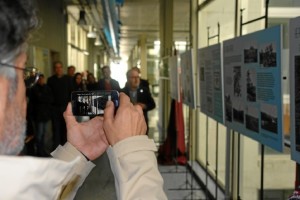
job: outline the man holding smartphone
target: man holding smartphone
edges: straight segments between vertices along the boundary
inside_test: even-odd
[[[156,148],[154,142],[145,136],[146,124],[143,118],[142,111],[139,106],[133,106],[125,94],[120,94],[120,105],[115,116],[114,113],[114,105],[110,100],[106,107],[104,117],[96,117],[89,121],[81,123],[77,122],[72,112],[70,102],[64,114],[67,127],[67,143],[57,148],[52,154],[54,158],[36,158],[24,156],[17,156],[23,147],[26,124],[26,101],[24,79],[25,64],[27,59],[26,52],[27,41],[29,34],[37,25],[37,19],[35,13],[35,9],[30,0],[0,0],[0,7],[0,107],[0,163],[1,167],[0,174],[1,179],[0,184],[1,191],[0,199],[73,199],[78,189],[95,165],[91,161],[102,155],[107,150],[115,179],[117,195],[119,199],[166,199],[163,189],[163,180],[157,168],[156,158],[154,154]]]

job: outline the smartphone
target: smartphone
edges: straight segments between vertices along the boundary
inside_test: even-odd
[[[107,101],[110,100],[114,103],[115,108],[118,108],[119,104],[119,95],[118,91],[114,90],[110,90],[112,91],[75,91],[71,93],[71,99],[72,109],[73,115],[78,116],[95,116],[102,115],[104,114],[104,110],[106,106]]]

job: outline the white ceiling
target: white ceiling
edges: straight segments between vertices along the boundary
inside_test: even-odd
[[[143,35],[145,35],[147,39],[147,43],[153,45],[154,40],[159,40],[160,6],[160,0],[125,0],[123,5],[120,9],[120,18],[123,25],[121,27],[120,52],[121,57],[128,57],[130,54],[130,52],[138,42],[139,38]],[[174,0],[173,2],[174,10],[173,19],[174,35],[173,33],[174,40],[186,41],[189,35],[189,0]]]
[[[141,36],[145,36],[147,40],[147,44],[153,44],[154,40],[159,40],[159,22],[160,0],[124,0],[123,5],[119,7],[121,24],[120,29],[120,54],[121,58],[128,58],[132,50],[138,43]],[[175,41],[187,41],[189,34],[189,0],[173,0],[174,11],[173,22],[174,31],[173,36]],[[99,20],[103,20],[103,15],[101,3],[101,0],[65,0],[66,5],[74,5],[77,7],[77,11],[73,8],[68,10],[74,17],[78,17],[79,10],[81,6],[83,4],[87,13],[87,18],[91,19],[98,30],[102,29],[103,23],[99,23]]]
[[[159,0],[125,0],[124,5],[120,9],[120,18],[123,25],[121,27],[120,50],[121,57],[129,56],[130,52],[137,43],[140,37],[143,35],[147,38],[147,42],[152,42],[159,39]]]

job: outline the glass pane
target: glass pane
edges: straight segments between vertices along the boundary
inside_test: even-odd
[[[208,0],[198,0],[198,5],[200,5],[206,1]]]
[[[265,19],[261,19],[251,23],[247,24],[244,24],[248,22],[259,18],[265,16],[265,12],[264,1],[258,0],[250,0],[252,1],[246,0],[242,0],[241,3],[241,9],[243,9],[243,11],[238,13],[240,14],[238,15],[242,15],[242,23],[245,25],[242,25],[242,34],[240,32],[239,35],[244,35],[250,33],[260,30],[264,29],[265,27]]]
[[[300,7],[300,2],[296,0],[283,0],[285,1],[279,0],[273,0],[269,1],[269,6],[272,7]]]
[[[224,186],[225,188],[225,175],[226,157],[226,136],[227,138],[226,128],[224,125],[220,124],[219,123],[218,138],[218,174],[218,178],[219,182],[223,188]]]
[[[264,187],[266,194],[269,197],[263,199],[269,199],[273,196],[271,191],[275,192],[273,194],[279,193],[286,197],[281,199],[288,199],[286,198],[293,193],[288,193],[294,189],[295,171],[296,163],[290,159],[290,154],[284,154],[271,149],[265,146],[264,169]],[[260,199],[260,193],[261,167],[262,163],[261,158],[261,145],[255,141],[251,139],[246,137],[242,137],[243,139],[242,146],[243,144],[242,155],[242,168],[240,176],[241,176],[240,191],[241,191],[241,198],[251,200]],[[289,152],[289,149],[285,147],[284,152]]]
[[[239,24],[235,24],[235,2],[225,1],[212,1],[198,13],[198,49],[219,42],[216,38],[210,40],[209,37],[218,33],[218,22],[220,25],[220,42],[230,39],[239,34]],[[294,186],[295,176],[295,162],[290,159],[290,153],[289,148],[285,148],[283,152],[277,152],[265,146],[264,175],[264,189],[265,199],[275,199],[279,197],[286,200]],[[199,128],[197,138],[197,147],[196,158],[205,168],[206,160],[206,153],[208,153],[209,172],[215,176],[215,170],[218,170],[218,180],[221,185],[225,183],[226,141],[226,127],[220,124],[218,132],[218,143],[216,143],[216,122],[210,118],[208,125],[208,135],[206,134],[207,130],[206,115],[199,113]],[[240,163],[240,180],[232,187],[239,187],[239,197],[242,199],[256,200],[260,199],[261,164],[261,144],[247,137],[241,136]],[[283,47],[288,49],[288,21],[290,17],[282,17],[286,14],[295,17],[299,12],[294,14],[294,11],[298,10],[296,1],[281,1],[271,1],[274,7],[270,6],[269,11],[268,27],[279,24],[283,24]],[[242,13],[244,23],[251,20],[264,16],[265,12],[265,1],[257,0],[241,0],[239,9],[245,9]],[[283,85],[283,102],[284,134],[285,138],[289,138],[289,111],[289,89],[287,85]],[[242,27],[243,35],[256,31],[264,29],[266,20],[262,19]],[[288,77],[288,64],[283,64],[282,74]],[[288,61],[288,54],[283,50],[283,62]],[[283,14],[278,5],[282,6],[286,6]],[[218,156],[216,160],[216,146],[218,146]],[[239,22],[240,10],[237,21]],[[200,5],[204,1],[198,1]]]
[[[208,154],[208,170],[209,172],[215,180],[217,179],[223,189],[225,188],[225,181],[226,151],[226,127],[221,124],[216,122],[215,120],[209,119],[208,140],[208,150],[207,148]]]
[[[205,168],[206,160],[206,148],[207,146],[208,160],[209,165],[208,170],[213,176],[215,180],[216,176],[216,170],[218,171],[217,178],[222,187],[224,187],[225,183],[226,141],[226,128],[222,124],[218,124],[218,135],[217,132],[217,124],[215,120],[209,118],[208,127],[208,144],[206,144],[206,131],[207,133],[206,124],[206,115],[199,113],[200,117],[199,134],[197,138],[197,159]],[[220,26],[220,30],[219,41],[221,42],[224,40],[234,37],[234,1],[214,1],[209,4],[199,13],[198,24],[199,29],[198,30],[199,33],[198,38],[199,43],[198,48],[206,47],[206,46],[218,43],[218,36],[210,39],[207,38],[214,36],[218,34],[218,22]]]
[[[241,199],[248,200],[258,200],[259,198],[259,193],[261,178],[260,173],[261,175],[261,160],[260,147],[259,149],[260,144],[257,142],[247,137],[245,137],[241,135],[241,145],[240,156],[241,154],[240,161],[241,159],[240,166],[240,183],[238,184],[240,188],[240,193]]]
[[[217,145],[216,138],[217,140],[216,134],[217,136],[216,132],[217,128],[216,129],[217,124],[216,121],[209,118],[208,119],[208,134],[207,132],[208,140],[208,149],[207,147],[208,155],[208,161],[207,159],[208,165],[208,169],[211,175],[212,173],[213,177],[215,177],[216,165],[216,150]]]
[[[213,1],[209,5],[199,12],[198,24],[199,30],[198,29],[199,35],[198,34],[199,43],[199,47],[204,47],[210,44],[214,44],[218,42],[217,37],[209,40],[207,39],[210,37],[218,34],[218,22],[220,25],[220,42],[224,40],[229,39],[234,37],[234,16],[235,18],[234,11],[234,1]]]
[[[197,136],[197,141],[196,145],[197,145],[196,159],[204,166],[205,166],[206,160],[206,120],[207,118],[205,114],[200,113],[200,121],[199,132]]]

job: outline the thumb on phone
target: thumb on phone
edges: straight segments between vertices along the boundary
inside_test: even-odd
[[[104,110],[104,119],[107,120],[113,120],[114,118],[114,111],[115,109],[114,104],[113,102],[109,100],[108,102],[107,100],[106,106]]]

